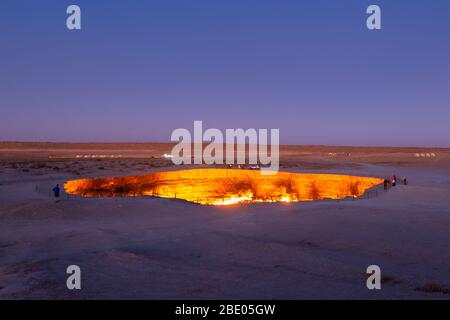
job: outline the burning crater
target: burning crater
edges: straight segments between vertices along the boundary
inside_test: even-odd
[[[271,175],[261,175],[260,171],[233,169],[194,169],[188,170],[162,172],[138,176],[132,176],[70,180],[64,186],[66,193],[86,197],[148,196],[182,199],[194,203],[216,205],[227,205],[250,202],[292,202],[327,199],[342,199],[348,197],[360,197],[366,190],[383,182],[380,178],[363,177],[331,174],[304,174],[281,172]]]

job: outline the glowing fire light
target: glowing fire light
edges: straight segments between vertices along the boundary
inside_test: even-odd
[[[303,201],[327,199],[342,199],[348,197],[360,197],[366,190],[383,182],[381,178],[362,177],[345,175],[323,174],[306,174],[279,172],[274,175],[261,175],[259,171],[231,169],[195,169],[176,171],[162,172],[138,176],[127,176],[123,177],[70,180],[64,186],[66,193],[79,195],[85,197],[145,196],[152,196],[181,199],[200,204],[221,205],[230,205],[251,202],[282,202],[287,203]]]

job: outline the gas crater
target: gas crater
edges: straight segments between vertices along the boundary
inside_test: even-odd
[[[360,197],[369,189],[383,183],[383,178],[330,174],[318,174],[281,172],[271,175],[262,175],[259,171],[235,169],[192,169],[188,170],[161,172],[135,176],[127,176],[107,178],[98,178],[70,180],[65,183],[64,187],[67,194],[78,195],[84,197],[99,197],[150,196],[181,199],[194,203],[205,205],[228,205],[257,202],[296,202],[329,199],[343,199],[349,197]]]

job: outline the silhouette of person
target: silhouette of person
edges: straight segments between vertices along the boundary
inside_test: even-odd
[[[53,189],[52,191],[53,191],[55,197],[58,198],[59,198],[60,194],[60,188],[58,183]]]

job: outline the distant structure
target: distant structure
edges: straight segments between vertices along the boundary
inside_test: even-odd
[[[438,155],[434,153],[415,153],[415,157],[418,158],[434,158]]]

